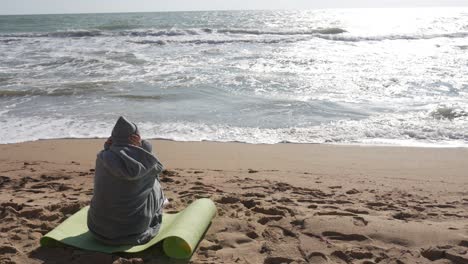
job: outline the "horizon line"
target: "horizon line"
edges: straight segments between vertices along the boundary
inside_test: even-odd
[[[95,14],[119,14],[142,13],[162,13],[195,12],[218,12],[241,11],[288,11],[311,10],[318,10],[341,9],[401,9],[424,8],[468,8],[468,3],[465,5],[450,6],[438,5],[414,6],[400,6],[374,7],[370,6],[366,7],[327,7],[307,8],[299,9],[301,8],[279,9],[211,9],[189,10],[170,10],[148,11],[109,11],[87,12],[68,12],[60,13],[62,12],[52,13],[20,13],[0,14],[0,16],[13,16],[22,15],[26,16],[31,15],[72,15]]]

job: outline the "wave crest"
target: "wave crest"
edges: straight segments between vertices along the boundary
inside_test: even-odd
[[[62,84],[65,88],[46,89],[42,89],[16,90],[0,90],[0,98],[5,97],[17,97],[40,96],[66,96],[83,95],[104,90],[105,88],[104,86],[111,83],[107,81],[102,81],[100,82],[85,82]]]
[[[353,36],[351,35],[347,36],[343,35],[339,36],[327,35],[317,35],[316,37],[328,40],[337,41],[349,42],[372,41],[398,40],[422,40],[438,38],[464,38],[468,37],[468,32],[455,32],[457,33],[435,34],[429,34],[407,35],[394,35],[372,36]]]
[[[317,38],[333,41],[351,42],[397,40],[419,40],[439,38],[468,38],[468,32],[458,32],[435,34],[369,35],[370,36],[355,35],[341,28],[322,28],[307,30],[285,31],[278,31],[254,29],[222,29],[200,28],[192,29],[145,29],[131,30],[113,31],[93,29],[89,30],[74,30],[51,32],[16,33],[0,34],[0,43],[12,44],[24,38],[79,38],[102,37],[155,38],[166,38],[162,39],[138,40],[131,41],[140,44],[154,44],[163,45],[169,43],[210,44],[218,44],[240,42],[267,43],[291,42],[285,38],[290,38],[295,41]],[[262,39],[253,40],[249,38],[241,38],[233,39],[231,37],[253,36],[262,36]],[[188,40],[176,38],[186,36],[200,36],[200,38]],[[205,36],[213,36],[214,40],[207,40]],[[271,39],[276,36],[284,39]],[[230,39],[218,39],[230,36]],[[460,46],[461,49],[465,49],[465,46]]]
[[[300,31],[267,31],[258,29],[214,29],[206,28],[184,29],[171,29],[167,30],[163,29],[153,29],[131,30],[114,31],[100,27],[99,29],[81,30],[73,30],[50,32],[13,33],[5,34],[1,34],[0,37],[20,37],[24,38],[45,37],[68,38],[90,37],[109,36],[147,37],[152,37],[167,36],[171,37],[178,36],[186,36],[208,34],[232,34],[255,35],[300,35],[329,34],[339,34],[347,32],[346,30],[339,28],[323,28]]]
[[[304,35],[327,34],[332,34],[330,35],[337,34],[346,33],[347,31],[343,29],[339,28],[319,28],[321,29],[317,29],[302,31],[268,31],[252,29],[221,29],[216,31],[219,33],[237,34],[256,35]]]

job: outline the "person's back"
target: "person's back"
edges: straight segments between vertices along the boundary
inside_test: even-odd
[[[103,150],[97,155],[93,196],[88,214],[88,227],[95,238],[102,242],[115,245],[136,244],[141,244],[145,243],[157,234],[162,220],[162,209],[164,201],[164,196],[159,181],[158,175],[162,170],[162,165],[153,154],[150,143],[140,139],[138,130],[135,124],[129,122],[121,116],[113,129],[112,136],[106,143]]]

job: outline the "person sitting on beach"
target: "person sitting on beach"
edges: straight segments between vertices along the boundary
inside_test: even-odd
[[[94,183],[94,192],[88,213],[87,224],[90,231],[96,239],[106,244],[115,245],[133,245],[146,243],[158,233],[162,219],[162,210],[165,199],[159,180],[159,175],[164,167],[152,153],[152,146],[147,140],[141,140],[139,131],[136,125],[130,122],[124,117],[120,117],[113,128],[112,135],[104,144],[104,149],[97,154]]]

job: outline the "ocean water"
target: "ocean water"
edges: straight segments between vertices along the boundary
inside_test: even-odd
[[[50,138],[74,138],[107,137],[119,115],[124,115],[138,124],[145,138],[160,138],[187,141],[235,141],[253,143],[275,143],[280,142],[350,144],[438,146],[468,146],[468,8],[411,8],[407,9],[341,9],[294,11],[228,11],[11,16],[0,16],[0,144]]]

